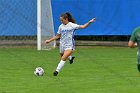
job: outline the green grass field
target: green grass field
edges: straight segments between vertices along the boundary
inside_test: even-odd
[[[54,77],[52,73],[55,69],[58,63],[60,58],[59,55],[59,49],[54,49],[50,51],[38,51],[34,48],[0,48],[0,93],[139,93],[140,87],[140,77],[138,76],[138,72],[136,66],[136,49],[125,48],[121,47],[117,48],[118,47],[78,47],[74,53],[75,58],[76,57],[75,61],[71,66],[67,60],[67,62],[57,77]],[[45,72],[44,76],[40,77],[35,76],[33,72],[36,67],[38,67],[38,66],[42,67],[45,71]]]

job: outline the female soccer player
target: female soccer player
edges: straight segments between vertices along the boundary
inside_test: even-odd
[[[138,46],[137,59],[137,66],[139,73],[139,77],[140,75],[140,27],[139,27],[135,29],[132,34],[128,43],[128,45],[130,48],[134,48]]]
[[[58,76],[57,75],[64,65],[67,59],[68,57],[70,61],[70,64],[74,63],[73,62],[74,57],[71,56],[72,52],[73,54],[74,46],[74,31],[77,29],[83,29],[89,26],[89,24],[90,24],[96,20],[96,18],[94,18],[87,22],[86,24],[82,25],[75,24],[75,20],[73,19],[71,14],[67,12],[68,13],[65,13],[60,16],[60,20],[62,24],[60,25],[58,30],[57,35],[48,40],[44,41],[47,43],[51,43],[50,42],[59,38],[60,38],[60,53],[61,59],[56,69],[53,74],[54,76]]]

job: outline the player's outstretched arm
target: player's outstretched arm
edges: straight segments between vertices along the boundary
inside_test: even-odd
[[[96,21],[96,18],[94,18],[92,19],[85,24],[80,26],[80,28],[84,29],[84,28],[88,27],[91,23]]]
[[[52,42],[50,41],[58,40],[56,39],[60,38],[61,35],[59,34],[55,35],[57,36],[52,37],[52,38],[45,41],[46,44]]]

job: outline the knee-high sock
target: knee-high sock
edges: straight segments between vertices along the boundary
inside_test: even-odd
[[[65,63],[65,61],[61,60],[58,65],[56,69],[57,73],[58,72],[61,70]]]
[[[68,58],[70,61],[72,58],[71,54]]]

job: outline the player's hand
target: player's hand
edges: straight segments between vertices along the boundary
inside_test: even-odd
[[[45,43],[47,44],[51,42],[50,40],[46,40]]]
[[[134,45],[136,48],[138,46],[136,42]]]
[[[94,18],[90,20],[89,23],[95,22],[96,20],[96,18]]]

